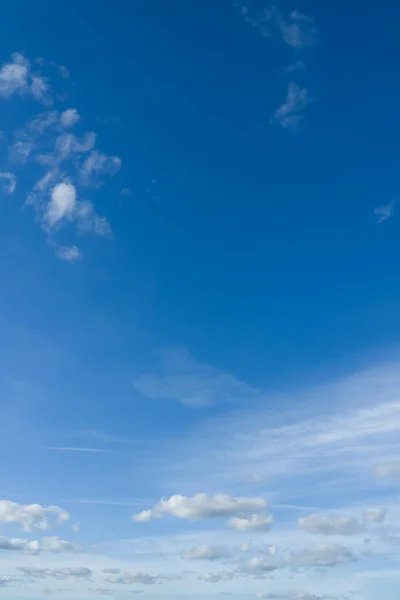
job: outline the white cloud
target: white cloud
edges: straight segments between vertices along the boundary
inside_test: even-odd
[[[112,235],[111,228],[106,218],[96,214],[93,204],[88,201],[82,201],[77,204],[74,216],[76,220],[79,230],[84,233],[91,232],[104,237],[109,237]]]
[[[378,477],[386,479],[400,480],[400,461],[395,461],[380,464],[375,467],[375,473]],[[395,426],[395,423],[392,424]]]
[[[30,95],[35,99],[47,104],[51,103],[51,96],[49,83],[46,78],[36,73],[31,73],[30,62],[20,53],[14,53],[11,57],[11,61],[4,64],[0,70],[0,96],[7,99],[15,93],[23,95]]]
[[[57,553],[68,552],[72,552],[76,551],[76,547],[71,543],[58,537],[46,537],[42,538],[41,543],[41,548],[43,551]]]
[[[16,176],[13,174],[9,172],[1,172],[0,170],[0,179],[4,180],[7,182],[7,186],[6,190],[8,194],[12,194],[15,190],[16,186]]]
[[[50,94],[50,87],[47,78],[41,76],[37,76],[33,75],[31,79],[30,89],[31,93],[36,100],[42,101],[46,104],[51,104],[52,102]]]
[[[282,561],[277,560],[272,557],[253,557],[244,562],[242,569],[243,571],[252,573],[256,574],[263,573],[269,573],[278,569],[282,568],[283,564]]]
[[[295,131],[297,128],[302,118],[301,112],[306,108],[310,101],[308,92],[306,88],[302,88],[292,81],[289,85],[285,102],[276,110],[274,117],[280,124],[283,128]]]
[[[298,51],[314,45],[317,41],[318,33],[312,18],[297,11],[293,11],[286,17],[275,7],[270,8],[259,11],[253,9],[251,4],[237,1],[233,3],[239,8],[239,10],[245,21],[255,28],[263,38],[269,38],[275,34],[280,37],[288,45]]]
[[[30,541],[25,539],[13,538],[0,537],[0,550],[5,551],[18,551],[32,554],[36,554],[39,552],[40,548],[38,541]]]
[[[370,508],[365,510],[364,509],[363,515],[364,521],[371,523],[382,523],[385,521],[387,512],[384,508]]]
[[[182,558],[186,560],[216,560],[225,557],[227,554],[226,550],[218,547],[204,544],[202,544],[190,549],[184,549],[181,554]]]
[[[380,224],[384,222],[393,216],[394,212],[395,201],[392,201],[388,203],[388,204],[377,207],[374,209],[374,213],[377,217],[376,221],[379,225]]]
[[[337,544],[318,544],[309,547],[293,555],[290,560],[290,564],[303,567],[307,566],[318,567],[333,567],[352,562],[357,559],[351,549]]]
[[[229,521],[229,525],[235,529],[245,532],[252,531],[262,531],[266,532],[269,531],[273,522],[273,518],[271,514],[265,515],[259,515],[255,514],[248,517],[234,517]]]
[[[78,109],[68,109],[63,112],[62,112],[60,116],[60,120],[62,127],[69,128],[74,126],[80,120],[80,116],[77,110]]]
[[[59,225],[62,220],[67,219],[71,220],[76,206],[76,189],[74,185],[67,183],[59,183],[52,189],[51,198],[49,202],[44,216],[46,224],[51,228]]]
[[[169,348],[159,351],[159,356],[161,360],[160,370],[159,374],[146,374],[138,377],[134,383],[134,387],[144,395],[150,398],[178,400],[183,404],[195,408],[207,407],[214,404],[242,400],[248,400],[254,397],[256,392],[245,383],[226,372],[210,365],[196,360],[185,348]]]
[[[299,527],[311,534],[332,535],[353,535],[361,533],[363,530],[363,526],[355,518],[332,515],[326,515],[315,514],[299,519]]]
[[[78,247],[75,245],[68,246],[56,244],[55,249],[56,255],[62,260],[66,262],[73,263],[81,259],[82,258],[82,254]]]
[[[133,520],[141,522],[168,515],[183,519],[196,520],[229,517],[241,514],[264,509],[266,505],[266,501],[261,498],[237,498],[227,495],[219,494],[212,496],[203,493],[199,493],[191,497],[187,497],[180,495],[176,495],[172,496],[168,499],[163,499],[155,506],[151,510],[143,511],[139,514],[133,515]]]
[[[58,136],[55,141],[55,157],[51,156],[52,160],[57,162],[65,160],[71,157],[71,155],[78,154],[84,154],[92,150],[96,142],[96,136],[95,132],[88,132],[80,139],[72,134],[68,133],[64,133]]]
[[[29,531],[35,528],[45,530],[49,528],[54,518],[56,523],[61,524],[69,519],[70,515],[64,510],[56,506],[51,506],[45,507],[38,504],[23,505],[7,500],[0,500],[0,524],[19,523],[25,531]]]
[[[28,86],[28,82],[29,62],[21,53],[13,53],[11,62],[10,62],[3,65],[0,71],[0,95],[7,98],[17,91],[24,91]]]
[[[9,157],[12,162],[19,163],[25,163],[30,155],[31,155],[34,149],[34,144],[32,140],[19,140],[9,147]]]
[[[277,23],[283,39],[285,43],[294,48],[300,50],[315,44],[317,37],[317,30],[313,23],[313,19],[297,11],[293,11],[286,20],[278,15]]]
[[[90,185],[96,182],[99,176],[104,174],[112,177],[119,171],[121,164],[120,158],[116,156],[108,156],[97,151],[92,151],[88,157],[85,160],[80,170],[80,174],[81,180],[84,185]]]

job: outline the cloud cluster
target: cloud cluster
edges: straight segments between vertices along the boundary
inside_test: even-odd
[[[46,530],[51,526],[54,521],[57,524],[61,524],[70,519],[69,513],[62,509],[56,506],[51,506],[45,507],[38,504],[23,505],[7,500],[0,500],[0,524],[17,523],[21,525],[25,531],[30,531],[33,529],[39,529]]]
[[[317,43],[319,35],[312,17],[295,10],[286,15],[279,9],[275,7],[264,9],[260,11],[254,10],[251,5],[243,2],[235,2],[243,18],[251,25],[264,37],[270,38],[277,37],[289,47],[298,53],[312,47]],[[278,107],[271,120],[277,122],[285,129],[292,132],[296,131],[303,117],[302,113],[310,102],[310,96],[306,87],[298,85],[295,81],[291,81],[288,86],[285,101]],[[298,59],[285,69],[286,74],[294,75],[305,72],[306,66],[305,61]]]
[[[12,538],[0,537],[0,550],[5,551],[16,551],[28,554],[38,554],[43,551],[44,552],[60,553],[67,552],[75,552],[76,548],[73,544],[58,537],[54,536],[55,537],[43,537],[41,541],[35,540],[30,541],[30,540],[19,538]]]
[[[13,53],[10,61],[3,64],[0,70],[0,97],[8,99],[15,94],[31,97],[46,104],[50,104],[52,102],[49,84],[46,78],[42,76],[39,72],[34,71],[30,62],[25,56],[20,53]]]
[[[152,508],[133,515],[133,520],[139,522],[144,522],[167,515],[173,516],[180,519],[197,520],[230,517],[241,516],[245,513],[252,513],[256,511],[264,510],[267,504],[265,500],[261,498],[235,498],[229,495],[219,494],[212,496],[203,493],[199,493],[190,498],[179,494],[172,496],[168,499],[161,499],[159,503]]]
[[[98,214],[93,203],[84,197],[86,188],[97,189],[108,179],[116,175],[122,163],[118,156],[110,156],[96,149],[97,136],[94,131],[82,131],[78,135],[72,131],[77,126],[82,130],[82,118],[77,109],[72,106],[61,110],[56,108],[35,114],[26,124],[12,133],[13,141],[8,143],[8,162],[12,168],[0,172],[0,191],[11,194],[15,191],[18,171],[28,162],[32,165],[27,172],[30,179],[36,171],[40,174],[31,182],[31,189],[26,200],[26,206],[34,207],[42,227],[48,236],[49,244],[60,259],[72,263],[83,256],[77,244],[61,245],[55,237],[61,228],[69,224],[69,233],[92,234],[107,238],[111,238],[111,228],[106,218]],[[21,54],[12,54],[11,61],[3,65],[0,71],[0,98],[8,99],[17,94],[23,97],[32,97],[48,105],[58,96],[52,93],[49,81],[34,69],[31,62]],[[61,70],[61,76],[67,76],[64,66]],[[36,65],[44,66],[44,61],[36,61]]]

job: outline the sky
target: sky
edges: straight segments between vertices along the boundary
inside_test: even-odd
[[[166,598],[312,600],[398,600],[400,576],[400,317],[398,183],[400,112],[398,8],[394,2],[348,1],[182,0],[57,0],[3,2],[0,24],[0,421],[0,597],[9,600],[61,600],[130,599],[141,593],[155,600]]]

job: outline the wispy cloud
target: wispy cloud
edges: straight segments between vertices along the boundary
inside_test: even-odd
[[[1,172],[0,170],[0,180],[2,180],[6,182],[6,191],[8,194],[12,194],[15,190],[16,186],[16,177],[13,173],[7,172]]]
[[[292,11],[290,14],[286,15],[275,6],[265,7],[261,9],[253,8],[251,4],[244,2],[235,1],[234,4],[241,15],[247,23],[254,27],[262,37],[268,38],[274,36],[278,36],[287,45],[297,50],[302,50],[313,45],[317,42],[318,32],[313,19],[297,10]]]
[[[183,404],[195,408],[200,408],[210,406],[217,403],[234,402],[240,399],[249,399],[257,393],[245,383],[231,375],[211,365],[198,361],[184,348],[169,348],[157,352],[161,363],[156,373],[142,375],[135,380],[134,387],[144,395],[150,398],[157,399],[178,400]]]
[[[374,213],[376,217],[376,221],[379,225],[380,224],[384,222],[393,216],[394,212],[395,202],[395,200],[392,200],[392,201],[385,205],[379,206],[374,209]]]
[[[296,131],[300,122],[303,117],[302,112],[308,105],[310,102],[310,98],[307,89],[299,86],[292,81],[289,85],[285,102],[277,109],[274,115],[274,118],[282,127],[291,131]]]

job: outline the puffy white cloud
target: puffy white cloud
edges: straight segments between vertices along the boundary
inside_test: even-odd
[[[0,95],[7,98],[13,94],[14,92],[26,90],[28,83],[29,62],[21,53],[14,53],[10,62],[3,65],[0,71]]]
[[[400,481],[400,461],[392,461],[387,463],[383,463],[375,467],[375,473],[378,477],[387,479],[391,479]]]
[[[298,523],[300,528],[312,534],[333,535],[354,535],[363,532],[363,525],[359,523],[356,518],[331,515],[312,514],[306,517],[299,519]]]
[[[178,400],[183,404],[195,408],[200,408],[209,406],[219,403],[248,400],[255,397],[256,392],[245,383],[231,375],[211,365],[198,361],[184,348],[170,348],[159,351],[160,363],[160,374],[145,374],[136,379],[133,386],[144,395],[150,398],[172,400]]]
[[[0,179],[6,181],[7,185],[6,190],[8,194],[12,194],[15,190],[16,186],[16,176],[13,174],[9,172],[1,172],[0,170]]]
[[[25,574],[28,577],[40,579],[52,579],[63,580],[71,578],[82,579],[89,579],[92,575],[92,569],[85,567],[65,567],[56,569],[29,567],[18,567],[18,570]]]
[[[21,551],[27,553],[33,554],[37,554],[40,550],[40,546],[38,540],[30,541],[25,539],[13,538],[0,537],[0,550],[5,551],[9,550],[12,551]]]
[[[59,183],[52,189],[51,198],[48,204],[45,214],[45,220],[47,225],[52,228],[59,224],[64,219],[72,219],[76,204],[76,190],[75,186],[69,183]]]
[[[44,551],[56,553],[69,552],[73,552],[77,549],[73,544],[65,540],[63,540],[58,537],[52,536],[54,537],[43,537],[41,541],[41,549]]]
[[[46,104],[51,103],[50,87],[46,78],[36,73],[31,73],[30,63],[22,53],[13,53],[10,61],[4,64],[0,70],[0,97],[8,98],[15,93],[32,96],[37,100],[41,101]]]
[[[297,566],[331,567],[352,562],[357,559],[350,548],[335,544],[318,544],[309,547],[293,555],[288,563]]]
[[[292,81],[289,84],[285,102],[275,111],[274,117],[280,124],[283,128],[295,131],[297,128],[302,118],[301,112],[306,108],[310,101],[309,95],[306,88],[302,88]]]
[[[201,544],[193,548],[189,549],[184,549],[181,555],[183,559],[188,560],[214,560],[222,558],[228,554],[224,549],[217,547],[204,544]]]
[[[68,246],[56,244],[55,246],[55,250],[57,257],[66,262],[72,263],[76,262],[82,258],[82,254],[78,247],[75,245]]]
[[[382,523],[385,521],[387,512],[384,508],[370,508],[365,510],[364,509],[363,515],[364,521],[371,523]]]
[[[97,151],[92,151],[88,157],[85,160],[80,170],[81,182],[86,185],[89,185],[95,182],[99,176],[104,174],[112,177],[119,171],[121,164],[120,158],[116,156],[108,156]]]
[[[60,118],[60,122],[62,127],[69,128],[74,126],[80,120],[80,116],[77,110],[78,109],[68,109],[61,113]]]
[[[70,515],[64,510],[56,506],[51,506],[45,507],[38,504],[23,505],[15,503],[9,500],[0,500],[0,524],[19,523],[25,531],[29,531],[35,528],[45,530],[49,528],[54,518],[56,523],[61,524],[69,519]]]
[[[230,526],[240,531],[246,532],[251,531],[269,531],[273,522],[273,517],[269,514],[265,515],[259,514],[255,514],[250,516],[235,517],[230,520],[229,523]]]
[[[192,497],[188,497],[181,495],[174,495],[167,499],[163,499],[155,506],[150,510],[143,511],[133,516],[133,520],[140,522],[147,521],[167,515],[171,515],[177,518],[193,520],[209,519],[214,518],[235,516],[264,509],[266,506],[266,501],[261,498],[235,498],[229,495],[219,494],[212,496],[202,493],[198,493]]]
[[[282,567],[283,563],[280,561],[275,559],[271,556],[272,557],[253,557],[249,559],[243,564],[242,569],[243,571],[252,573],[256,574],[263,573],[268,573],[276,570]]]

